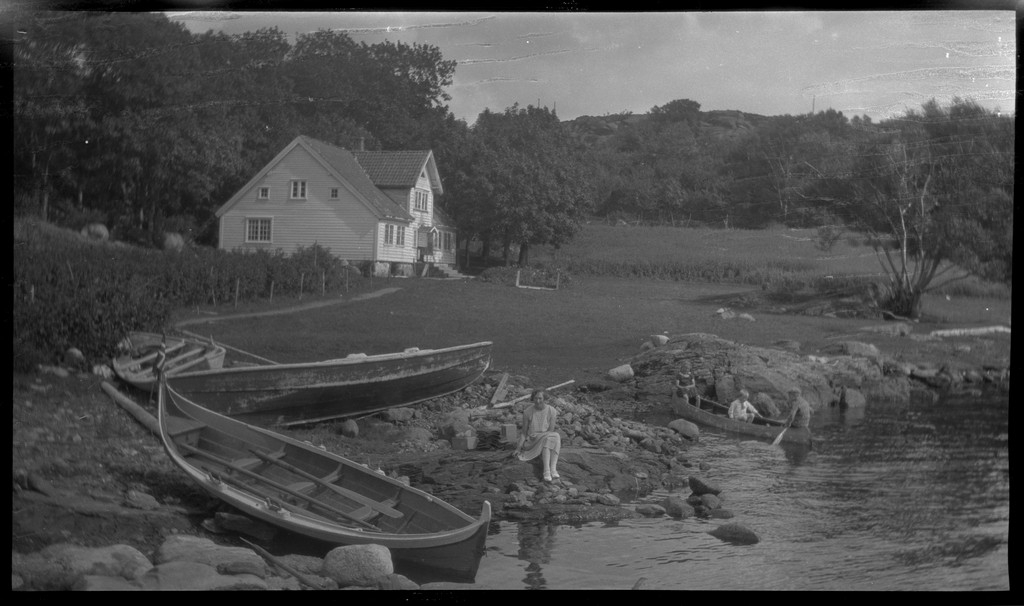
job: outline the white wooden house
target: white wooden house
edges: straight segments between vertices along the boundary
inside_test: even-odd
[[[455,266],[455,227],[434,204],[435,196],[443,192],[432,151],[351,151],[304,136],[298,136],[216,212],[219,222],[219,247],[228,250],[282,250],[286,255],[315,243],[329,249],[332,255],[354,262],[396,263],[411,269],[413,262],[424,261],[443,266]]]

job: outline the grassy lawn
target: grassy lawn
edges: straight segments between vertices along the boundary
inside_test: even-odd
[[[632,358],[649,335],[706,332],[749,345],[770,345],[781,339],[799,340],[807,353],[839,338],[864,338],[858,329],[881,321],[759,313],[753,310],[756,321],[724,320],[713,313],[722,305],[722,298],[754,290],[751,286],[608,278],[589,278],[576,281],[572,287],[555,291],[528,290],[478,281],[392,280],[379,285],[399,289],[379,298],[343,302],[290,314],[253,318],[229,319],[187,327],[193,332],[211,336],[231,346],[280,362],[300,362],[340,357],[355,352],[375,354],[399,351],[407,347],[436,348],[488,340],[494,342],[492,368],[530,377],[539,385],[552,385],[572,378],[583,383]],[[949,306],[947,319],[959,326],[1005,324],[1009,314],[1010,300],[965,299],[951,302],[934,298]],[[914,332],[949,326],[921,324]],[[219,315],[230,315],[238,311],[228,306],[221,309]]]
[[[854,281],[885,280],[885,275],[878,258],[861,233],[845,233],[827,252],[816,247],[817,231],[813,229],[772,228],[759,230],[660,227],[656,226],[613,226],[593,224],[586,226],[573,241],[559,250],[543,247],[531,252],[532,260],[568,268],[575,275],[600,275],[626,277],[645,277],[689,281],[733,282],[758,285],[766,281],[778,284],[788,278],[798,283],[829,275]],[[1010,297],[1009,289],[1003,285],[985,283],[972,278],[938,289],[938,294]]]
[[[843,237],[827,253],[815,247],[815,231],[778,228],[758,231],[588,225],[572,243],[557,251],[541,247],[532,252],[532,261],[570,269],[571,283],[556,291],[521,289],[482,280],[443,281],[412,278],[363,280],[348,293],[296,297],[185,311],[184,317],[205,318],[299,306],[308,307],[291,314],[225,320],[188,326],[191,332],[212,336],[228,345],[282,363],[338,358],[351,353],[381,354],[412,347],[437,348],[483,341],[494,342],[492,368],[531,377],[538,385],[550,385],[572,379],[582,382],[598,377],[634,356],[649,335],[705,332],[750,345],[769,346],[784,338],[799,341],[807,354],[838,339],[869,340],[861,328],[882,323],[877,320],[771,313],[766,306],[743,309],[756,317],[754,322],[739,319],[723,320],[714,312],[741,294],[760,300],[762,279],[782,278],[805,284],[823,276],[884,277],[874,252],[855,233]],[[975,282],[956,290],[926,296],[924,311],[930,321],[914,326],[917,334],[940,328],[1009,324],[1011,304],[1009,288]],[[911,357],[925,346],[906,338],[888,343],[875,334],[870,342]],[[398,289],[377,298],[356,299],[383,289]],[[317,301],[334,303],[315,308]]]

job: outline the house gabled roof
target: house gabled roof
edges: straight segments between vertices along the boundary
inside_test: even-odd
[[[378,189],[378,185],[362,167],[351,152],[330,144],[304,136],[299,136],[304,140],[333,168],[367,200],[383,218],[396,218],[413,221],[412,215],[405,209]]]
[[[436,193],[440,195],[443,191],[432,151],[357,151],[351,152],[375,185],[380,188],[391,189],[404,189],[414,187],[421,173],[426,171]]]
[[[412,222],[413,218],[409,212],[378,189],[350,152],[341,148],[300,134],[241,189],[216,211],[216,216],[220,217],[275,166],[297,146],[303,147],[326,169],[379,219],[386,218]]]

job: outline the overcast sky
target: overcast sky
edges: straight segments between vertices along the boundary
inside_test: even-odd
[[[953,96],[970,97],[986,107],[1013,113],[1016,83],[1015,11],[983,11],[863,12],[640,12],[636,13],[336,12],[170,12],[166,15],[197,33],[212,29],[235,33],[275,26],[290,36],[326,28],[345,32],[358,42],[374,43],[385,39],[438,46],[446,59],[458,61],[448,105],[455,116],[472,124],[482,110],[501,111],[515,103],[554,107],[562,120],[624,112],[646,113],[654,106],[684,98],[698,102],[703,110],[735,110],[764,115],[799,114],[833,108],[848,116],[867,115],[876,120],[915,108],[933,97],[946,104]]]

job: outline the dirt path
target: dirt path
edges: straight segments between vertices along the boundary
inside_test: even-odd
[[[191,325],[202,324],[217,321],[278,315],[297,312],[329,306],[375,298],[397,292],[400,287],[390,287],[368,293],[357,295],[349,299],[340,299],[314,302],[276,310],[194,318],[183,320],[176,323],[174,328],[180,328]]]

